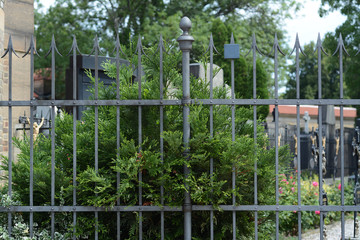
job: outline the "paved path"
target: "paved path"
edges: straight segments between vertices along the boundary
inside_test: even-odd
[[[341,221],[337,221],[339,222],[336,222],[326,226],[327,231],[328,235],[328,240],[340,240],[341,236]],[[307,240],[316,240],[320,239],[320,229],[313,229],[315,230],[310,230],[303,234],[302,235],[302,239]],[[352,237],[353,237],[353,219],[348,219],[346,220],[345,221],[345,238],[348,239]]]

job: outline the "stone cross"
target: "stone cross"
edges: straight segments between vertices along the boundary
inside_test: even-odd
[[[311,118],[310,117],[308,111],[305,111],[303,118],[305,122],[305,126],[304,130],[307,135],[309,132],[309,122]]]

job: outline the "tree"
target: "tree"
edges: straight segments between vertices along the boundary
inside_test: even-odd
[[[313,53],[316,47],[314,42],[304,45],[304,52],[306,55],[301,54],[299,60],[299,69],[300,91],[300,99],[318,99],[318,65],[317,52]],[[339,86],[338,63],[336,58],[322,53],[321,70],[322,98],[329,99],[339,98]],[[294,62],[289,69],[289,79],[286,85],[286,91],[283,97],[289,99],[296,99],[296,63]],[[328,54],[332,53],[334,50],[328,36],[328,34],[323,43],[323,47]]]
[[[51,55],[46,58],[45,57],[50,48],[52,36],[54,36],[58,50],[63,56],[56,55],[56,99],[64,99],[65,95],[65,70],[69,67],[70,57],[66,56],[71,48],[73,36],[75,36],[80,49],[84,53],[90,53],[93,44],[89,36],[95,36],[95,31],[90,28],[86,28],[81,21],[81,16],[76,15],[76,6],[71,1],[65,0],[58,0],[55,5],[49,8],[45,15],[41,11],[42,6],[39,4],[39,8],[35,10],[35,32],[37,51],[40,56],[35,59],[35,70],[38,70],[51,67]]]
[[[329,12],[336,10],[340,10],[341,13],[347,17],[346,21],[336,29],[335,33],[330,34],[329,33],[327,37],[331,43],[333,47],[337,47],[337,40],[341,32],[344,43],[348,52],[351,56],[344,56],[344,72],[345,92],[345,96],[355,99],[360,99],[360,92],[358,91],[360,71],[359,65],[360,63],[360,55],[356,55],[359,50],[360,42],[360,32],[358,31],[358,27],[360,20],[360,6],[358,1],[348,1],[330,0],[326,0],[322,1],[322,5],[319,11],[320,16],[324,16]],[[360,108],[357,104],[356,109],[357,107],[357,116],[360,117]]]
[[[251,45],[251,33],[256,33],[258,37],[258,43],[263,44],[266,51],[270,50],[269,39],[272,39],[276,31],[281,42],[284,36],[280,25],[283,19],[290,16],[290,12],[298,9],[299,5],[293,0],[283,0],[279,1],[267,0],[258,0],[254,1],[244,0],[231,1],[227,0],[205,0],[197,1],[193,0],[181,1],[145,0],[132,1],[118,0],[57,0],[55,5],[50,8],[45,14],[37,10],[35,16],[35,32],[39,54],[43,56],[47,52],[50,45],[52,33],[54,34],[60,53],[67,53],[72,43],[72,36],[75,35],[80,49],[83,53],[90,53],[93,43],[92,39],[98,34],[102,51],[110,57],[114,46],[114,40],[118,34],[121,44],[129,45],[131,38],[136,38],[141,33],[143,37],[143,44],[148,47],[157,41],[157,35],[162,34],[165,40],[173,43],[181,33],[178,26],[180,17],[186,14],[193,22],[192,34],[196,40],[194,43],[192,52],[193,58],[198,60],[205,51],[204,46],[208,45],[209,31],[214,23],[221,21],[227,26],[233,26],[232,31],[236,40],[240,42],[242,49],[248,49]],[[65,70],[69,65],[69,57],[62,56],[56,59],[58,64],[56,69],[57,85],[57,98],[62,99],[64,95]],[[36,60],[35,69],[46,68],[50,66],[50,58]],[[265,69],[271,69],[269,61],[265,63]],[[231,32],[227,31],[228,35],[220,37],[228,40]],[[217,45],[218,49],[222,49],[222,45]]]

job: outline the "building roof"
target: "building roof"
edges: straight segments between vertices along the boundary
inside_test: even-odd
[[[279,105],[278,108],[279,114],[294,115],[298,114],[297,113],[296,105]],[[305,111],[307,111],[308,112],[310,116],[318,116],[318,106],[314,105],[303,105],[301,106],[300,107],[300,115],[304,115]],[[356,116],[356,108],[348,107],[344,107],[343,110],[343,114],[344,118],[355,118]],[[340,107],[334,107],[335,118],[336,117],[340,117]],[[276,105],[269,105],[270,114],[272,112],[275,106]]]

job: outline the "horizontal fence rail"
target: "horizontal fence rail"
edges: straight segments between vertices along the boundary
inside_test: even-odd
[[[296,212],[298,223],[298,238],[301,239],[302,225],[302,213],[308,211],[320,211],[320,239],[327,239],[324,223],[326,212],[341,212],[341,237],[345,240],[345,212],[360,212],[360,207],[356,205],[345,205],[344,185],[344,110],[349,105],[360,106],[360,99],[344,99],[343,88],[343,56],[347,54],[340,34],[338,46],[334,54],[338,55],[339,61],[340,92],[338,99],[322,99],[321,57],[325,54],[319,35],[316,47],[318,70],[318,99],[300,99],[299,56],[303,54],[298,36],[291,54],[295,54],[296,72],[296,99],[279,99],[279,59],[284,57],[276,36],[271,54],[274,64],[274,75],[275,90],[273,99],[259,99],[257,93],[256,61],[262,53],[257,46],[255,35],[253,35],[251,48],[248,54],[252,54],[252,99],[236,99],[235,94],[235,60],[240,56],[235,54],[227,58],[231,67],[231,76],[230,97],[226,99],[214,99],[214,52],[220,54],[215,46],[211,35],[207,52],[210,54],[209,85],[210,95],[208,99],[190,99],[190,54],[194,38],[190,35],[191,21],[185,16],[179,24],[184,33],[177,39],[182,53],[182,69],[183,99],[165,99],[164,86],[164,57],[167,53],[161,36],[159,43],[159,81],[160,95],[158,99],[143,99],[142,58],[147,57],[139,37],[136,49],[137,65],[136,70],[138,82],[138,99],[121,100],[120,71],[120,57],[125,55],[117,38],[114,50],[116,57],[116,97],[112,100],[99,100],[99,57],[101,53],[97,37],[95,38],[92,53],[95,57],[94,86],[94,100],[77,99],[77,62],[76,55],[80,52],[74,36],[71,51],[73,68],[73,95],[71,100],[55,99],[56,55],[62,56],[57,49],[55,39],[52,39],[50,49],[46,56],[51,55],[51,100],[38,100],[34,98],[34,59],[37,54],[33,37],[26,55],[30,57],[30,100],[12,100],[12,77],[13,57],[19,57],[13,49],[11,37],[6,51],[2,57],[8,57],[9,67],[9,100],[0,100],[0,107],[8,109],[9,124],[8,147],[8,195],[12,197],[13,189],[12,168],[13,170],[12,115],[14,107],[26,107],[30,108],[29,196],[29,206],[16,206],[0,207],[0,212],[8,215],[8,232],[11,237],[13,225],[13,215],[18,212],[29,213],[29,236],[34,237],[34,213],[50,213],[51,238],[55,237],[57,216],[61,213],[72,213],[73,239],[77,239],[75,232],[80,213],[88,212],[94,215],[94,239],[101,239],[99,227],[99,213],[116,213],[116,223],[117,239],[121,239],[121,234],[124,230],[121,227],[122,214],[136,212],[138,216],[137,237],[143,240],[144,216],[145,212],[158,212],[160,217],[160,239],[166,239],[166,215],[170,212],[183,212],[184,239],[192,239],[192,228],[196,223],[192,223],[193,212],[209,212],[210,235],[205,238],[215,239],[216,234],[214,226],[216,223],[214,215],[217,211],[231,212],[232,226],[232,239],[238,239],[238,226],[242,224],[237,219],[238,212],[253,212],[254,238],[259,239],[259,212],[275,212],[276,240],[280,237],[280,225],[279,212],[284,211]],[[269,205],[259,204],[259,171],[261,167],[255,158],[253,169],[254,194],[252,205],[241,205],[241,199],[237,199],[236,166],[231,167],[231,182],[232,194],[229,198],[232,203],[227,205],[193,205],[186,180],[192,171],[184,164],[184,206],[168,206],[164,199],[167,194],[162,185],[160,191],[160,206],[145,206],[143,194],[143,170],[138,173],[137,205],[124,207],[118,197],[112,207],[80,206],[78,198],[78,137],[77,120],[80,106],[93,107],[95,112],[94,123],[95,134],[94,139],[94,159],[89,160],[89,165],[94,166],[95,172],[99,174],[99,134],[99,108],[105,106],[116,107],[116,148],[121,149],[121,141],[120,128],[123,123],[120,108],[126,106],[137,107],[137,125],[138,135],[133,137],[138,141],[138,154],[142,153],[145,140],[142,124],[147,119],[143,112],[147,106],[159,106],[159,144],[158,148],[161,164],[166,164],[164,136],[166,129],[164,117],[166,106],[182,106],[183,144],[184,158],[191,159],[191,124],[189,118],[191,105],[202,106],[209,106],[209,129],[210,139],[215,138],[214,122],[215,106],[231,106],[231,114],[229,118],[232,143],[236,141],[235,111],[238,106],[253,106],[253,122],[258,122],[257,107],[264,105],[275,105],[275,157],[274,161],[275,183],[275,204]],[[324,197],[322,164],[327,164],[319,159],[319,205],[303,205],[301,201],[301,172],[297,170],[297,205],[280,205],[280,189],[279,138],[279,105],[296,105],[296,139],[300,144],[300,105],[315,105],[320,106],[335,105],[340,106],[340,148],[341,170],[341,205],[326,205]],[[36,107],[47,106],[51,108],[51,148],[50,157],[51,179],[50,206],[34,206],[34,168],[35,126],[34,112]],[[56,206],[56,156],[55,109],[59,106],[72,108],[72,136],[72,206]],[[254,154],[257,155],[259,124],[253,124]],[[216,158],[210,155],[209,174],[213,185]],[[297,146],[297,169],[301,169],[301,149]],[[119,192],[122,179],[119,171],[116,175],[116,187]],[[319,129],[322,129],[322,109],[319,107]],[[229,45],[236,46],[234,37],[231,36]],[[323,145],[319,144],[319,153],[323,153]],[[319,130],[318,137],[322,140],[323,132]],[[116,157],[121,157],[119,151]]]

